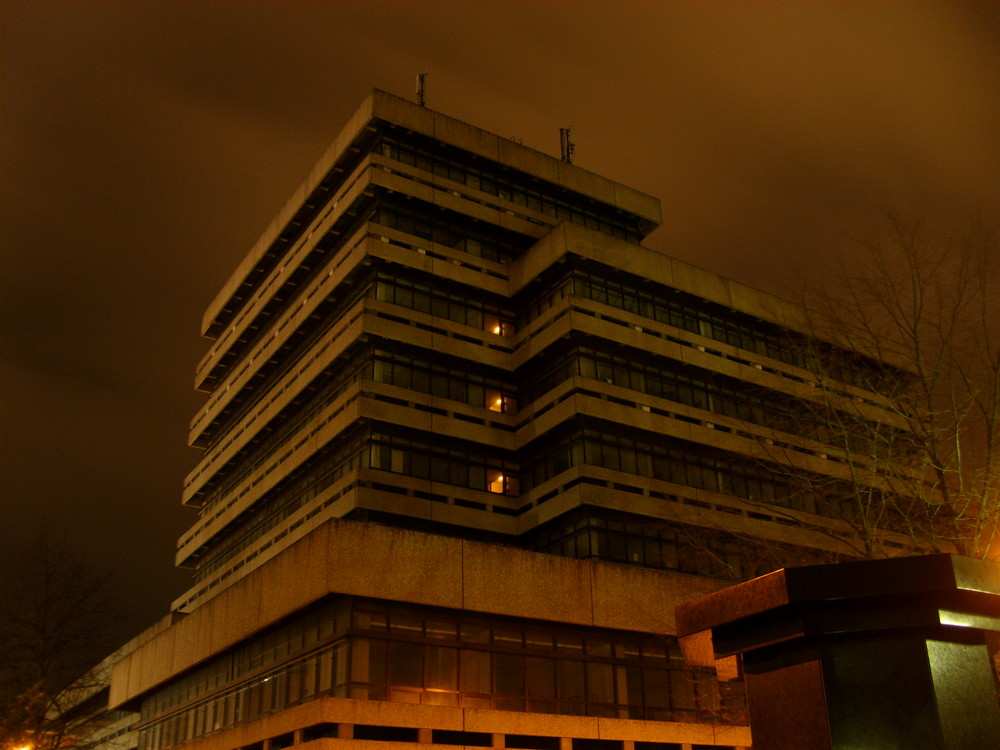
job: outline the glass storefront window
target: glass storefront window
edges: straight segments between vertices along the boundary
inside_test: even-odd
[[[600,635],[528,622],[499,622],[402,605],[384,605],[367,600],[352,601],[353,614],[338,605],[321,610],[327,614],[340,613],[351,626],[328,644],[291,659],[275,657],[276,667],[172,714],[170,694],[197,697],[183,683],[167,688],[145,701],[140,742],[142,750],[158,750],[208,732],[229,728],[323,695],[374,700],[581,715],[677,720],[725,710],[734,719],[741,718],[741,690],[728,687],[721,703],[714,676],[665,661],[663,646],[615,634]],[[295,622],[261,636],[261,643],[279,643],[297,627]],[[209,674],[196,680],[202,691],[211,691]],[[223,669],[224,658],[215,667]]]

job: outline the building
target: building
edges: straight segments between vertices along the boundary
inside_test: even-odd
[[[841,519],[790,477],[804,471],[842,482],[844,473],[829,449],[773,418],[811,386],[792,341],[803,339],[804,314],[795,306],[646,248],[640,243],[662,220],[658,200],[573,165],[377,90],[364,103],[210,306],[202,324],[212,348],[197,367],[196,386],[209,396],[191,424],[190,441],[205,453],[185,483],[184,502],[198,510],[198,519],[178,543],[177,564],[193,569],[193,585],[174,605],[174,622],[121,657],[112,676],[110,707],[139,713],[139,746],[145,750],[272,750],[317,741],[333,747],[430,744],[556,750],[656,750],[750,746],[738,682],[718,684],[712,672],[686,667],[673,634],[674,604],[775,567],[768,555],[749,553],[748,537],[789,560],[840,551]],[[842,393],[861,399],[861,390],[845,381]]]

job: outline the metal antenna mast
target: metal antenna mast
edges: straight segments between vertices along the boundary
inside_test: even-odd
[[[568,164],[572,164],[575,152],[574,131],[574,126],[566,128],[560,128],[560,138],[561,160]]]
[[[419,106],[424,107],[426,106],[425,86],[425,82],[427,75],[426,73],[418,73],[416,83],[416,92],[417,102]]]

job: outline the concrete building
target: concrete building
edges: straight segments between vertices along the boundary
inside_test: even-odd
[[[172,623],[126,653],[114,668],[109,705],[140,714],[137,743],[144,750],[275,750],[308,742],[312,748],[413,748],[415,743],[548,750],[659,750],[750,746],[738,682],[718,685],[713,672],[685,667],[674,634],[673,605],[776,567],[767,555],[751,553],[747,538],[787,559],[845,551],[835,538],[843,521],[792,478],[796,472],[844,478],[831,450],[771,418],[811,387],[790,340],[806,326],[799,308],[641,245],[662,219],[658,200],[563,161],[377,90],[367,99],[210,306],[202,324],[212,346],[197,368],[196,386],[209,396],[191,424],[190,440],[205,453],[185,483],[184,500],[199,516],[178,544],[177,564],[193,569],[193,586],[175,602]],[[787,447],[780,467],[768,449],[776,441]],[[842,393],[863,399],[862,390],[844,382]]]

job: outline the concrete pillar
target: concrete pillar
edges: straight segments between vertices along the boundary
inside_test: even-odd
[[[784,569],[677,607],[678,632],[686,660],[707,667],[741,654],[754,750],[846,750],[856,748],[906,748],[910,750],[975,750],[1000,746],[1000,714],[984,632],[1000,630],[1000,565],[950,554]]]

